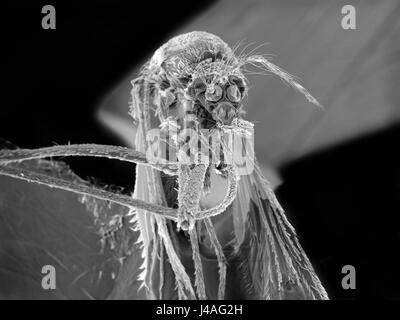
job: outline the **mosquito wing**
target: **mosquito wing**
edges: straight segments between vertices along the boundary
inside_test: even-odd
[[[256,161],[253,173],[241,177],[233,220],[236,242],[236,254],[240,262],[239,268],[244,286],[251,297],[258,299],[328,299],[327,293],[321,284],[310,262],[300,244],[294,229],[287,219],[268,182],[263,176],[261,171]]]

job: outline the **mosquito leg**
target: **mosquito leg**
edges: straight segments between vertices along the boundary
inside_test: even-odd
[[[159,238],[160,244],[160,254],[158,258],[160,262],[159,277],[160,277],[159,286],[159,298],[162,299],[163,299],[163,295],[164,277],[164,248],[162,239],[161,237]]]
[[[76,193],[90,196],[122,205],[131,208],[135,208],[142,209],[155,214],[171,219],[176,220],[177,216],[177,210],[170,208],[145,202],[140,200],[134,199],[128,196],[107,191],[90,186],[83,183],[79,183],[58,178],[25,169],[20,166],[10,165],[0,165],[0,175],[4,175],[56,188]]]
[[[162,219],[158,219],[161,221],[158,223],[159,231],[160,235],[163,241],[168,259],[173,270],[174,271],[178,293],[180,299],[197,299],[189,277],[186,272],[184,267],[179,257],[176,252],[166,225],[165,221]]]
[[[205,285],[203,271],[199,247],[199,245],[196,228],[190,228],[189,231],[189,235],[190,237],[193,256],[193,259],[195,267],[195,284],[197,291],[198,296],[200,300],[206,300],[207,298],[205,290]]]
[[[220,280],[219,278],[218,297],[219,300],[223,300],[225,296],[226,276],[226,271],[227,267],[226,264],[227,262],[220,243],[215,232],[214,227],[210,218],[206,218],[204,221],[206,228],[208,234],[212,245],[214,248],[217,257],[219,268],[219,272]]]
[[[169,164],[168,165],[151,163],[148,162],[144,153],[128,148],[116,146],[91,144],[79,144],[75,145],[67,145],[57,146],[35,149],[23,149],[7,150],[9,149],[0,150],[0,164],[3,164],[22,161],[26,160],[60,156],[80,156],[101,157],[142,164],[143,165],[147,165],[164,172],[168,174],[176,174],[176,166]]]
[[[229,166],[227,170],[228,176],[228,186],[226,195],[223,201],[218,205],[212,208],[205,210],[199,212],[196,218],[196,220],[204,219],[205,218],[215,216],[225,211],[227,207],[231,204],[236,197],[237,193],[238,184],[238,180],[234,169],[233,166]]]

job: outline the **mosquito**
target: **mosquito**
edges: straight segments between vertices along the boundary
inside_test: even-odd
[[[312,103],[321,107],[318,101],[291,75],[268,60],[266,55],[256,54],[255,49],[246,53],[237,46],[231,48],[218,36],[205,32],[194,31],[174,37],[158,49],[132,82],[130,113],[136,126],[135,149],[116,146],[89,144],[66,145],[35,149],[0,150],[0,174],[120,204],[128,208],[132,229],[139,232],[144,264],[139,278],[150,299],[329,299],[327,294],[298,240],[297,236],[269,184],[263,176],[251,146],[246,144],[247,151],[243,163],[247,171],[243,173],[232,159],[243,158],[243,147],[235,148],[231,141],[241,141],[254,135],[252,123],[244,119],[245,111],[244,105],[249,89],[248,76],[255,74],[274,74],[301,93]],[[136,163],[136,183],[132,196],[112,192],[83,183],[65,180],[29,170],[18,165],[20,161],[59,156],[78,156],[101,157]],[[158,142],[164,143],[167,151],[163,161],[150,160],[148,151],[152,146],[147,134],[158,130]],[[204,141],[207,147],[202,150],[189,148],[188,132],[194,133],[196,147]],[[168,270],[173,277],[167,278]],[[213,145],[207,144],[212,139]]]

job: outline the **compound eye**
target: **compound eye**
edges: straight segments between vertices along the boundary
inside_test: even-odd
[[[239,88],[235,85],[230,85],[227,89],[226,91],[228,99],[232,102],[238,103],[241,99],[241,94]]]
[[[207,88],[207,90],[205,96],[208,101],[216,102],[217,101],[221,99],[222,95],[222,88],[218,85],[214,85],[214,86]]]

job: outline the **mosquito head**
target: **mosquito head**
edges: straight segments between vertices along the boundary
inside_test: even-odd
[[[301,93],[311,102],[316,105],[321,106],[317,100],[287,72],[272,63],[263,55],[255,52],[259,46],[245,53],[247,46],[238,54],[238,45],[232,49],[218,36],[205,32],[194,31],[174,37],[158,49],[150,60],[144,65],[140,77],[133,81],[131,116],[136,120],[140,121],[140,113],[151,109],[162,123],[165,119],[174,118],[179,122],[187,123],[187,119],[195,119],[201,128],[208,129],[224,126],[230,126],[238,121],[244,113],[243,102],[248,90],[248,83],[246,75],[271,73],[277,75],[285,82]],[[144,106],[146,110],[139,110],[140,106]]]
[[[159,48],[145,67],[146,80],[155,88],[148,92],[156,92],[154,101],[158,101],[157,114],[164,119],[172,116],[179,121],[186,116],[191,119],[195,118],[200,127],[206,129],[214,128],[219,124],[229,124],[243,113],[242,108],[243,99],[247,92],[247,82],[240,70],[240,65],[234,53],[228,45],[218,37],[209,33],[196,31],[175,37]]]

